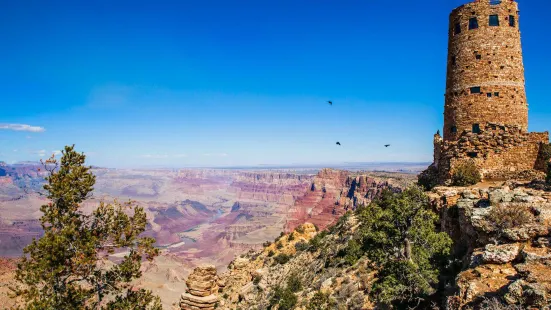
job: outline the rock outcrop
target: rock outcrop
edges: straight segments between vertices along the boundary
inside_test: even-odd
[[[218,290],[218,279],[216,269],[213,265],[204,265],[202,266],[196,267],[186,281],[187,288],[185,293],[182,294],[180,301],[180,306],[182,310],[211,310],[215,309],[219,299],[217,294]]]
[[[529,188],[524,184],[509,182],[502,186],[486,188],[480,187],[460,188],[436,187],[430,195],[435,208],[440,214],[442,230],[446,231],[455,241],[454,255],[461,259],[463,266],[455,281],[455,294],[447,299],[448,309],[464,309],[468,307],[478,308],[491,297],[513,306],[542,309],[551,303],[551,250],[550,246],[551,234],[551,193]]]

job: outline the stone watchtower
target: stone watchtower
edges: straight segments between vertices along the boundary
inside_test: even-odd
[[[439,183],[444,183],[451,178],[457,165],[468,160],[474,162],[485,179],[500,179],[515,178],[519,175],[534,175],[539,170],[545,170],[545,164],[540,155],[541,144],[549,142],[549,133],[528,133],[528,106],[526,98],[523,59],[520,36],[518,4],[513,0],[477,0],[452,10],[449,19],[449,35],[445,100],[443,138],[437,133],[434,138],[435,153],[432,171],[437,171]]]
[[[489,123],[517,126],[526,133],[528,127],[528,106],[526,101],[524,71],[519,26],[519,18],[518,3],[510,0],[499,1],[487,0],[479,0],[456,8],[450,15],[447,73],[444,120],[444,140],[456,140],[462,131],[469,130],[476,133]]]

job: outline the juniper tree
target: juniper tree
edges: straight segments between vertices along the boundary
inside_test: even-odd
[[[361,224],[354,239],[349,242],[349,256],[359,257],[365,255],[373,265],[378,272],[377,279],[374,284],[371,292],[375,300],[382,305],[405,304],[413,302],[434,291],[433,287],[438,283],[439,266],[438,259],[448,255],[452,242],[447,234],[436,230],[437,215],[430,208],[428,199],[420,187],[412,187],[398,194],[386,190],[379,199],[367,206],[358,209],[357,214]]]
[[[131,281],[141,276],[140,268],[143,257],[151,261],[159,252],[153,246],[155,239],[147,237],[140,237],[146,226],[146,215],[143,208],[133,206],[132,202],[124,203],[100,203],[98,207],[91,212],[83,212],[82,207],[85,200],[91,197],[96,178],[85,164],[85,155],[75,151],[73,146],[66,146],[59,163],[53,156],[42,164],[48,172],[47,183],[44,187],[48,194],[49,203],[41,206],[42,217],[40,219],[44,234],[40,239],[34,241],[24,249],[24,253],[15,275],[19,285],[15,290],[15,296],[20,296],[25,302],[24,309],[161,309],[160,300],[150,292],[143,289],[133,289]],[[118,262],[112,262],[107,257],[115,252],[124,253],[124,257]]]

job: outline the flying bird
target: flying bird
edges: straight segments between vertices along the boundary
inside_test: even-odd
[[[389,145],[391,144],[387,144],[383,146],[388,147],[391,146]]]
[[[335,142],[337,143],[335,144],[340,146],[341,145],[340,142]]]
[[[327,101],[328,104],[332,105],[332,101]]]

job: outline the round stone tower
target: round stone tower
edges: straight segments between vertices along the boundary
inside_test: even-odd
[[[489,126],[509,125],[517,126],[525,133],[528,129],[528,107],[526,99],[524,73],[519,26],[519,17],[518,4],[513,0],[478,0],[459,7],[452,11],[449,20],[449,37],[444,119],[444,140],[456,140],[461,133],[466,130],[476,133]]]

